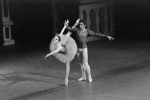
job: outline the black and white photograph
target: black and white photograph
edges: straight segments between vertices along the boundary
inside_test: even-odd
[[[0,76],[0,100],[150,100],[150,0],[0,0]]]

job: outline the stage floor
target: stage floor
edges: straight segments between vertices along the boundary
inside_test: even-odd
[[[68,87],[64,86],[65,70],[65,64],[59,62],[56,58],[52,56],[44,60],[44,56],[49,52],[49,45],[38,44],[14,45],[0,48],[0,100],[150,100],[150,41],[111,41],[113,42],[102,40],[97,40],[99,41],[88,42],[89,64],[91,69],[93,80],[92,84],[85,81],[80,82],[76,81],[81,77],[81,72],[77,57],[72,61],[69,79],[69,83]]]

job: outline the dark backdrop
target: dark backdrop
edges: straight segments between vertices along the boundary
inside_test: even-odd
[[[28,43],[49,43],[51,39],[53,36],[53,25],[52,8],[52,4],[51,0],[10,0],[10,17],[14,24],[12,27],[12,31],[13,37],[15,40],[17,44]],[[56,21],[57,19],[57,32],[61,32],[60,31],[63,26],[64,20],[68,18],[69,20],[70,18],[70,22],[75,21],[78,17],[78,1],[74,2],[73,2],[70,0],[55,0],[56,12],[57,16]]]
[[[150,38],[150,6],[150,1],[146,0],[123,0],[122,2],[118,0],[118,1],[116,0],[114,3],[114,12],[115,32],[115,36],[117,39],[126,40],[149,40]]]
[[[17,44],[22,43],[49,43],[53,36],[52,5],[51,0],[10,0],[10,17],[14,24],[12,27],[12,31],[13,37],[15,40]],[[114,26],[115,38],[119,40],[131,40],[135,39],[142,40],[148,40],[150,36],[150,32],[149,28],[150,24],[150,3],[149,1],[145,1],[139,0],[140,1],[133,0],[119,1],[115,0],[117,1],[113,1],[114,5]],[[56,5],[57,23],[57,32],[61,32],[60,31],[63,26],[64,20],[68,18],[70,21],[70,25],[74,25],[73,24],[79,16],[78,5],[79,7],[79,1],[77,0],[55,0]]]

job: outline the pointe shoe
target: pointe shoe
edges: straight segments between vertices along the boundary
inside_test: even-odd
[[[89,78],[89,83],[91,83],[93,81],[92,78]]]
[[[77,80],[79,81],[85,81],[87,79],[82,77],[79,79]]]
[[[68,86],[68,79],[65,79],[65,86]]]

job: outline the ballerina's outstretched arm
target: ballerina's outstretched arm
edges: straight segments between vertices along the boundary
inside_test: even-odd
[[[60,35],[61,37],[63,33],[67,27],[68,26],[69,20],[67,20],[69,19],[65,20],[64,26],[62,30],[61,31]],[[66,36],[70,36],[72,33],[71,32],[67,32]],[[67,39],[67,37],[64,41],[63,39],[63,43],[65,43]]]
[[[44,57],[45,59],[50,56],[59,52],[62,48],[61,46],[57,46],[59,47],[54,51],[48,54]]]
[[[66,22],[65,20],[64,26],[59,35],[60,35],[61,37],[64,32],[69,22],[68,19]]]
[[[58,46],[58,48],[54,51],[50,53],[45,56],[45,60],[48,56],[58,53],[62,48],[62,47],[59,43]],[[67,26],[69,22],[68,19],[66,22],[65,20],[64,26],[59,35],[61,37]]]
[[[66,29],[72,33],[73,32],[77,32],[78,30],[76,26],[79,24],[80,19],[77,19],[76,23],[71,27],[68,26],[69,21],[68,18],[66,22],[68,22],[66,25]]]

